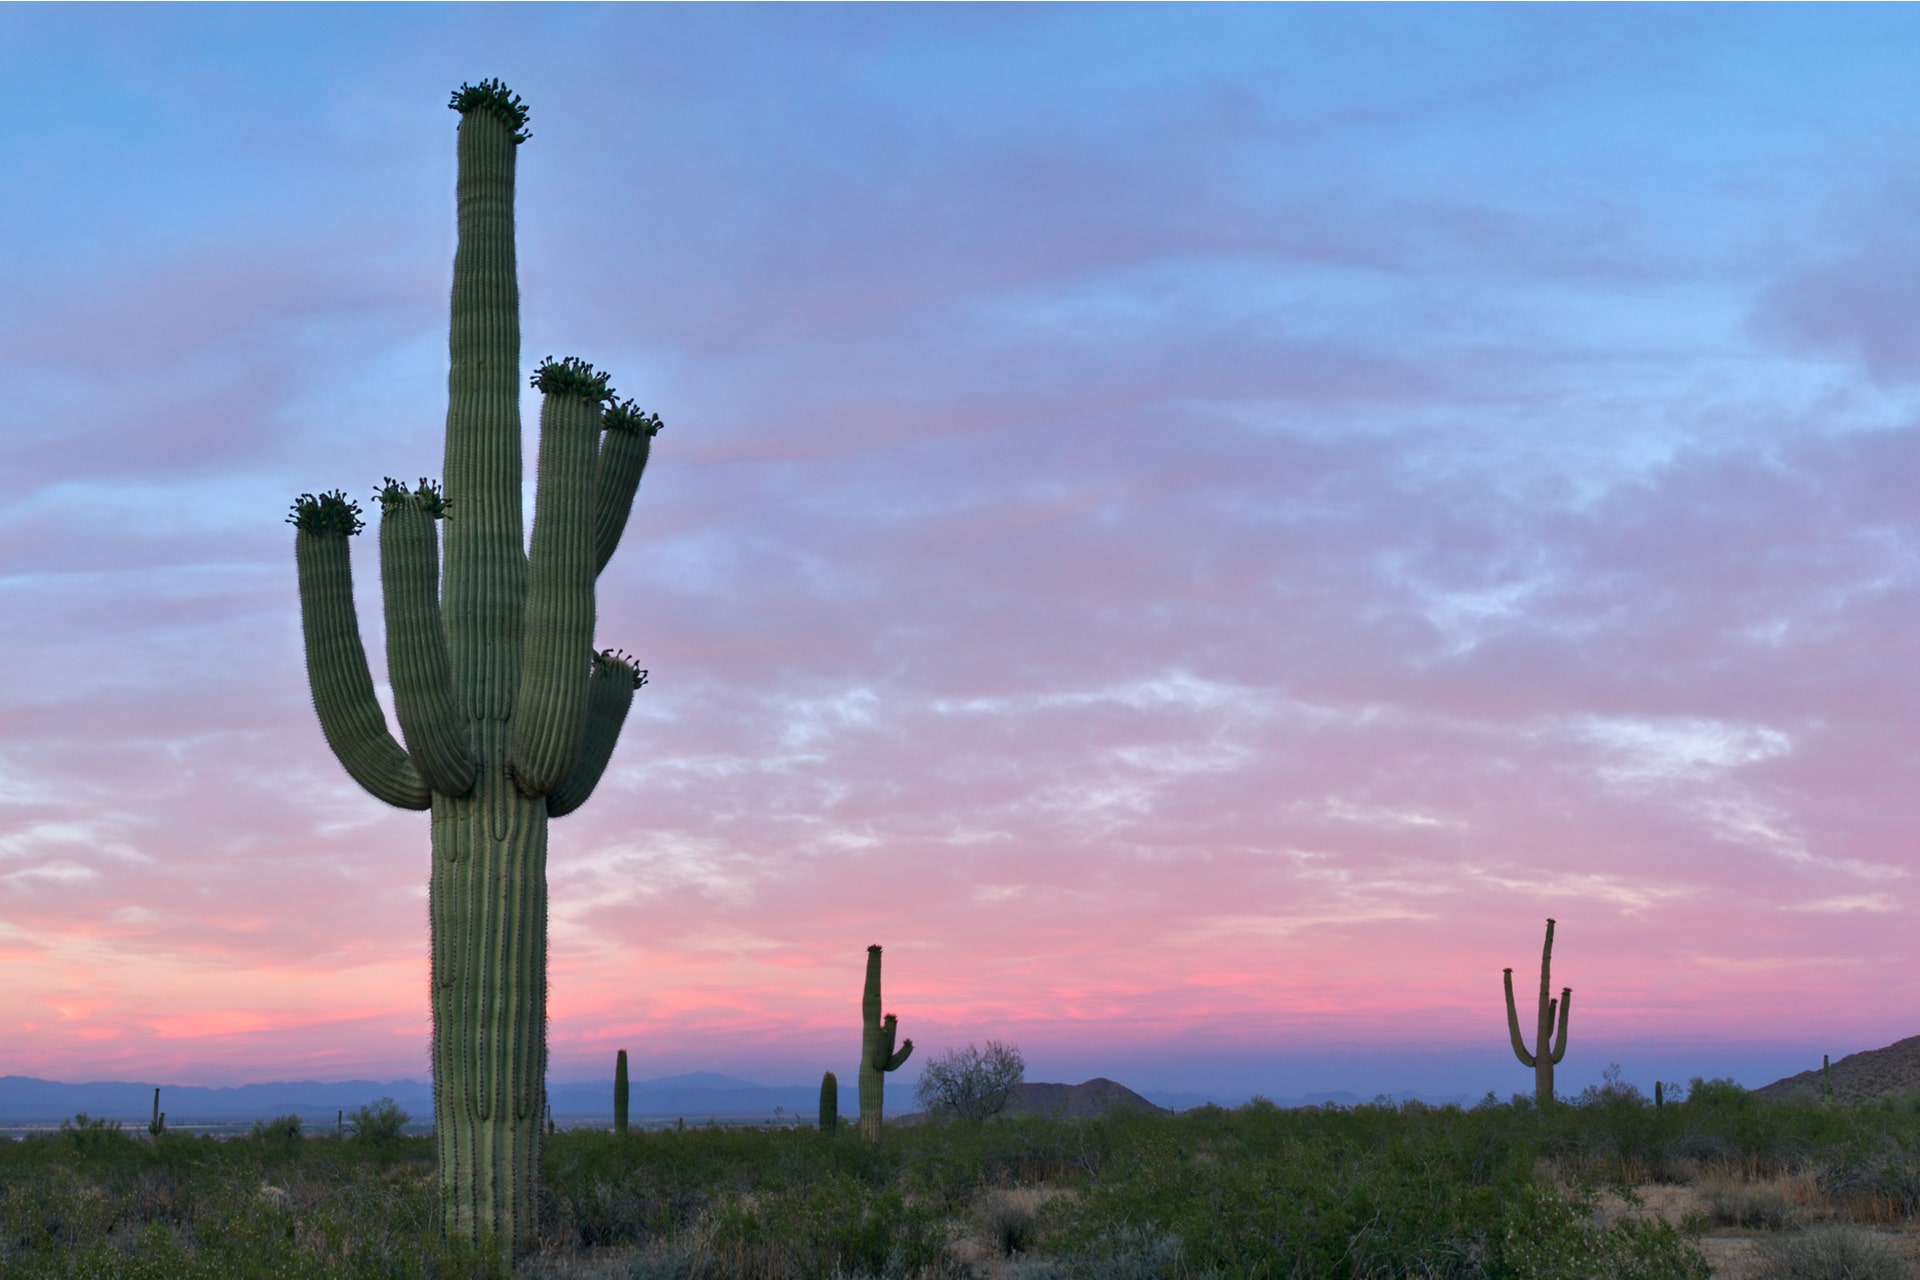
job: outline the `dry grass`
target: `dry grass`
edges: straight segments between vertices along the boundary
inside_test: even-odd
[[[1718,1280],[1920,1280],[1920,1227],[1893,1197],[1853,1194],[1829,1185],[1818,1168],[1791,1170],[1759,1162],[1675,1162],[1672,1180],[1637,1184],[1627,1195],[1616,1189],[1602,1197],[1597,1216],[1602,1223],[1619,1218],[1660,1218],[1694,1233]]]

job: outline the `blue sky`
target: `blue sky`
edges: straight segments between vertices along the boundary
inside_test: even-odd
[[[303,684],[286,505],[296,493],[440,473],[457,84],[500,75],[532,105],[518,176],[524,359],[580,354],[668,423],[600,603],[604,634],[653,670],[601,793],[553,833],[553,1070],[582,1075],[628,1047],[644,1075],[710,1068],[780,1082],[847,1065],[865,944],[887,944],[889,1000],[922,1046],[1017,1040],[1037,1076],[1243,1092],[1524,1089],[1531,1077],[1506,1059],[1498,970],[1532,965],[1544,917],[1560,920],[1555,974],[1577,992],[1567,1079],[1777,1075],[1913,1033],[1916,574],[1917,16],[1907,7],[448,7],[13,7],[0,10],[0,58],[13,100],[0,132],[0,746],[0,1040],[19,1074],[167,1076],[191,1083],[425,1072],[424,828],[359,793],[325,751]],[[378,665],[374,546],[363,539],[361,617]]]

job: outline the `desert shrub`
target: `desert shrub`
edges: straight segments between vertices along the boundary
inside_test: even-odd
[[[946,1262],[944,1226],[893,1190],[874,1191],[845,1176],[782,1192],[729,1199],[716,1212],[707,1244],[711,1265],[696,1271],[696,1275],[758,1280],[806,1280],[837,1275],[903,1277]]]
[[[1001,1255],[1010,1258],[1028,1251],[1035,1239],[1036,1215],[1032,1201],[1019,1194],[995,1188],[981,1195],[977,1203],[977,1212],[981,1225],[989,1240]]]
[[[1711,1269],[1705,1257],[1666,1221],[1622,1218],[1603,1227],[1592,1225],[1592,1197],[1585,1195],[1566,1196],[1538,1184],[1527,1188],[1510,1208],[1493,1264],[1486,1272],[1506,1280],[1710,1280]]]
[[[1638,1107],[1648,1105],[1648,1100],[1635,1085],[1622,1079],[1622,1071],[1619,1063],[1609,1063],[1603,1072],[1603,1084],[1587,1086],[1575,1100],[1575,1104],[1586,1107],[1603,1106],[1619,1106]]]
[[[1913,1274],[1900,1249],[1871,1230],[1849,1226],[1829,1226],[1812,1229],[1800,1234],[1761,1239],[1756,1245],[1757,1265],[1755,1280],[1900,1280]]]
[[[346,1125],[353,1138],[361,1142],[376,1145],[390,1145],[401,1137],[404,1127],[412,1117],[397,1105],[391,1097],[383,1097],[376,1102],[357,1109],[346,1116]]]
[[[263,1156],[270,1160],[285,1160],[298,1158],[304,1151],[305,1140],[302,1134],[302,1123],[298,1115],[289,1114],[254,1123],[250,1135],[251,1140],[261,1148]]]
[[[1150,1227],[1120,1225],[1102,1234],[1080,1250],[1049,1267],[1043,1262],[1032,1279],[1063,1280],[1172,1280],[1198,1274],[1187,1267],[1184,1245],[1177,1235]]]
[[[1720,1227],[1738,1227],[1777,1231],[1799,1224],[1800,1214],[1778,1179],[1751,1181],[1721,1173],[1704,1180],[1701,1186],[1702,1211],[1709,1225]]]
[[[1729,1078],[1704,1079],[1695,1076],[1689,1083],[1684,1105],[1696,1109],[1712,1109],[1730,1111],[1747,1111],[1757,1106],[1759,1101],[1754,1094]]]
[[[82,1111],[70,1120],[62,1120],[59,1135],[82,1157],[98,1159],[117,1153],[131,1150],[133,1138],[123,1128],[121,1122],[90,1117]]]
[[[1876,1220],[1895,1220],[1913,1217],[1920,1205],[1920,1146],[1883,1138],[1879,1143],[1858,1143],[1834,1150],[1819,1177],[1820,1190],[1843,1203],[1853,1215]]]

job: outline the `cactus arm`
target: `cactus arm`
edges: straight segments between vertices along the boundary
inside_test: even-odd
[[[1508,1022],[1512,1047],[1521,1065],[1532,1069],[1536,1064],[1534,1056],[1527,1051],[1520,1027],[1513,992],[1512,978],[1513,970],[1507,967],[1504,971],[1504,981]]]
[[[374,692],[353,601],[348,537],[359,528],[357,506],[338,493],[300,497],[289,520],[296,524],[296,551],[306,663],[315,707],[328,745],[354,780],[376,797],[397,807],[421,811],[432,803],[426,782],[389,731]]]
[[[1563,1060],[1566,1049],[1571,992],[1569,988],[1564,988],[1558,1003],[1558,1022],[1557,1033],[1551,1055],[1551,1062],[1556,1065]]]
[[[536,507],[529,562],[521,670],[510,749],[510,773],[518,789],[529,797],[546,795],[566,781],[580,753],[588,712],[595,602],[593,475],[599,441],[602,402],[610,393],[605,377],[581,361],[544,362],[532,381],[543,393]]]
[[[613,556],[630,514],[632,504],[649,458],[652,439],[663,427],[658,414],[645,415],[630,400],[613,405],[607,410],[603,420],[604,435],[598,451],[595,470],[595,573],[602,571]]]
[[[886,1057],[881,1067],[882,1071],[891,1072],[897,1070],[910,1056],[914,1047],[911,1038],[907,1038],[897,1052],[891,1053]],[[893,1026],[893,1017],[889,1015],[888,1022],[890,1031]]]
[[[1551,952],[1556,921],[1549,917],[1547,923],[1540,972],[1540,988],[1537,1007],[1540,1021],[1536,1043],[1536,1052],[1544,1052],[1553,1028],[1553,1017],[1550,976]]]
[[[460,113],[457,192],[458,230],[451,304],[449,392],[443,472],[448,503],[456,514],[445,532],[444,610],[455,699],[470,718],[505,721],[512,710],[518,681],[527,571],[521,508],[520,333],[514,226],[515,148],[524,136],[525,107],[496,83],[462,87],[451,105]]]
[[[546,806],[550,817],[562,817],[579,808],[591,795],[605,770],[629,710],[634,693],[646,683],[648,672],[636,669],[631,659],[613,649],[595,655],[590,690],[586,730],[579,756],[565,783],[546,795]]]
[[[401,733],[416,768],[434,791],[453,796],[468,794],[474,784],[477,766],[468,726],[454,701],[444,627],[439,604],[439,553],[436,523],[445,510],[438,490],[423,478],[416,491],[389,479],[379,494],[382,508],[380,536],[388,666]]]

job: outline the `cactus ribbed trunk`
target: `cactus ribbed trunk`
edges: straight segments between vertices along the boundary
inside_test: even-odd
[[[487,768],[489,754],[498,759],[502,726],[482,725],[481,740],[493,739],[494,751],[481,751],[482,780],[467,797],[434,796],[430,890],[435,1134],[449,1229],[473,1239],[487,1232],[530,1243],[542,1141],[546,1059],[547,815],[543,802],[517,795],[499,767]]]
[[[519,306],[514,226],[515,130],[487,110],[463,112],[458,136],[457,241],[451,301],[449,395],[443,463],[448,502],[444,606],[451,691],[475,757],[475,783],[466,795],[433,797],[431,892],[436,1140],[448,1228],[468,1238],[505,1237],[515,1249],[530,1241],[544,1127],[547,815],[543,801],[520,795],[508,777],[510,724],[521,660],[528,562],[522,548]]]
[[[376,797],[401,808],[431,810],[430,954],[436,1142],[447,1229],[474,1240],[491,1239],[510,1257],[532,1244],[542,1141],[551,1124],[546,1098],[547,824],[587,800],[605,769],[643,673],[617,652],[593,653],[594,585],[623,529],[660,420],[612,399],[605,377],[577,360],[543,362],[532,381],[543,393],[536,506],[530,551],[523,549],[518,290],[514,242],[514,168],[526,108],[497,81],[462,87],[451,104],[461,113],[444,494],[424,479],[415,490],[390,480],[381,491],[381,555],[389,672],[404,748],[392,737],[375,696],[353,606],[348,540],[361,526],[358,507],[339,492],[302,496],[294,505],[303,630],[313,700],[329,745],[351,775]]]

